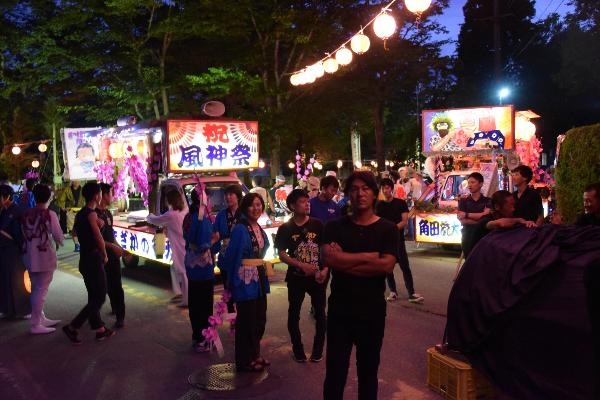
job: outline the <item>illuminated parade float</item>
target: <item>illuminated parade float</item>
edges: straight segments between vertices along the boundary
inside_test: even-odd
[[[68,180],[95,180],[112,184],[119,209],[113,209],[115,239],[122,247],[136,256],[125,266],[137,266],[140,258],[170,265],[172,256],[170,243],[161,229],[145,221],[149,213],[159,215],[168,210],[165,196],[168,191],[179,190],[190,205],[192,192],[198,186],[207,191],[211,216],[226,207],[224,188],[232,184],[240,185],[243,193],[249,192],[236,175],[236,171],[259,168],[258,121],[214,120],[166,120],[107,128],[66,128],[62,130],[64,159],[66,167],[65,176]],[[259,221],[268,234],[271,248],[265,258],[273,259],[272,238],[278,225],[264,215]]]
[[[484,182],[481,193],[489,197],[499,189],[512,190],[512,185],[509,171],[521,164],[529,165],[535,172],[541,150],[540,142],[535,136],[535,126],[530,120],[539,116],[531,111],[520,111],[515,113],[512,105],[487,107],[435,110],[424,110],[422,116],[422,152],[428,157],[425,163],[426,172],[433,178],[433,182],[416,203],[414,207],[416,242],[460,245],[462,226],[456,214],[459,197],[468,194],[467,181],[469,174],[476,172],[483,174]]]

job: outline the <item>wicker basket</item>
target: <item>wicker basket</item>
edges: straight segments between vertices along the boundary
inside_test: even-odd
[[[458,400],[492,399],[496,397],[497,393],[493,386],[480,374],[471,368],[469,364],[441,354],[432,347],[427,350],[428,368],[427,385],[436,392],[442,395],[445,399]]]

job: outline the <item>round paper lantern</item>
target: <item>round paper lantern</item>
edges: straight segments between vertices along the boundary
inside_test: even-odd
[[[370,47],[370,39],[361,31],[352,38],[351,43],[351,49],[357,54],[364,54]]]
[[[333,58],[327,58],[323,63],[324,71],[330,74],[335,73],[338,69],[338,62]]]
[[[110,144],[109,149],[108,151],[111,158],[112,159],[121,159],[123,156],[123,147],[121,143],[117,142],[114,142]]]
[[[297,86],[301,84],[301,78],[300,74],[296,73],[297,74],[293,74],[290,78],[290,82],[293,86]]]
[[[431,0],[405,0],[405,2],[407,9],[413,13],[418,14],[420,14],[427,10],[431,4]]]
[[[382,13],[377,16],[375,20],[373,25],[374,29],[374,33],[380,38],[385,40],[393,35],[396,30],[396,23],[395,19],[384,10]]]
[[[291,161],[288,165],[288,166],[290,169],[294,169],[295,168],[295,164],[292,162]]]
[[[349,49],[344,46],[338,50],[335,55],[336,60],[339,65],[345,66],[351,63],[353,57],[352,53]]]
[[[315,76],[317,78],[319,78],[323,76],[325,72],[323,64],[321,61],[318,62],[308,67]]]
[[[47,145],[45,143],[41,143],[38,147],[38,150],[43,153],[47,151]]]
[[[266,165],[264,161],[262,160],[260,160],[258,164],[258,167],[262,169],[263,168],[265,168],[265,164]]]
[[[338,170],[340,167],[341,169],[343,165],[343,161],[342,160],[338,160],[337,162],[337,166]]]
[[[307,68],[302,71],[303,80],[305,84],[310,84],[315,82],[316,78],[316,77],[313,72]]]
[[[34,160],[31,162],[31,166],[34,168],[38,168],[40,164],[38,160]]]
[[[12,154],[17,155],[19,155],[21,152],[21,148],[18,146],[13,146],[11,150]]]

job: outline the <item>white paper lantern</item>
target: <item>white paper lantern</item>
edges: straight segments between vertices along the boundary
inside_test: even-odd
[[[18,146],[13,146],[11,150],[13,155],[19,155],[21,152],[21,148]]]
[[[364,54],[370,47],[370,40],[368,36],[364,35],[362,31],[361,31],[352,38],[351,43],[351,49],[357,54]]]
[[[324,68],[325,72],[329,73],[330,74],[335,73],[338,69],[338,62],[333,58],[327,58],[323,63]]]
[[[38,168],[40,164],[38,160],[34,160],[31,162],[31,166],[34,168]]]
[[[301,84],[302,84],[302,82],[301,77],[299,73],[295,73],[297,74],[293,74],[290,78],[290,82],[293,86],[297,86]]]
[[[344,46],[338,50],[335,55],[336,61],[337,61],[339,65],[345,66],[351,63],[353,57],[352,53],[349,49]]]
[[[396,30],[396,21],[392,16],[388,14],[386,10],[376,17],[373,25],[374,29],[374,33],[380,38],[385,40],[393,35]]]
[[[47,145],[45,143],[41,143],[38,147],[38,150],[43,153],[47,151]]]
[[[337,166],[338,170],[340,167],[341,169],[343,165],[343,161],[342,160],[338,160],[337,162]]]
[[[428,9],[431,4],[431,0],[405,0],[405,3],[408,10],[418,15],[422,13],[426,10]]]
[[[302,71],[303,83],[304,84],[310,84],[315,82],[316,78],[316,77],[313,72],[307,68]]]
[[[308,67],[308,69],[310,69],[315,76],[317,78],[321,78],[324,74],[325,72],[323,64],[321,61],[318,62]]]
[[[263,167],[264,169],[266,165],[264,161],[262,160],[260,160],[258,164],[258,167],[262,169]]]

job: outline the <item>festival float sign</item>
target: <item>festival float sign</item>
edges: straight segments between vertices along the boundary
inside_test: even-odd
[[[177,189],[189,204],[191,192],[200,186],[205,188],[214,207],[209,210],[213,216],[224,203],[224,187],[231,184],[239,184],[245,194],[249,191],[236,176],[235,171],[258,167],[258,123],[254,121],[218,121],[168,120],[109,128],[63,129],[63,150],[68,180],[95,180],[114,184],[115,198],[127,201],[130,193],[139,193],[143,204],[140,210],[115,213],[113,231],[117,243],[136,256],[125,266],[136,266],[141,258],[168,265],[172,264],[172,251],[170,243],[160,229],[144,221],[150,211],[157,215],[166,211],[165,192]],[[268,234],[271,248],[273,248],[271,233],[277,232],[277,224],[264,224]],[[276,257],[268,251],[265,258],[272,259]]]
[[[535,136],[535,126],[530,120],[540,116],[530,111],[515,112],[513,105],[499,106],[430,110],[424,110],[422,116],[422,151],[427,157],[425,169],[434,181],[415,204],[415,238],[417,242],[461,245],[462,226],[457,216],[458,201],[461,196],[468,195],[467,180],[468,175],[474,172],[480,172],[484,178],[482,194],[489,197],[499,189],[511,190],[512,182],[508,172],[520,164],[528,165],[536,172],[541,149],[540,142]]]

